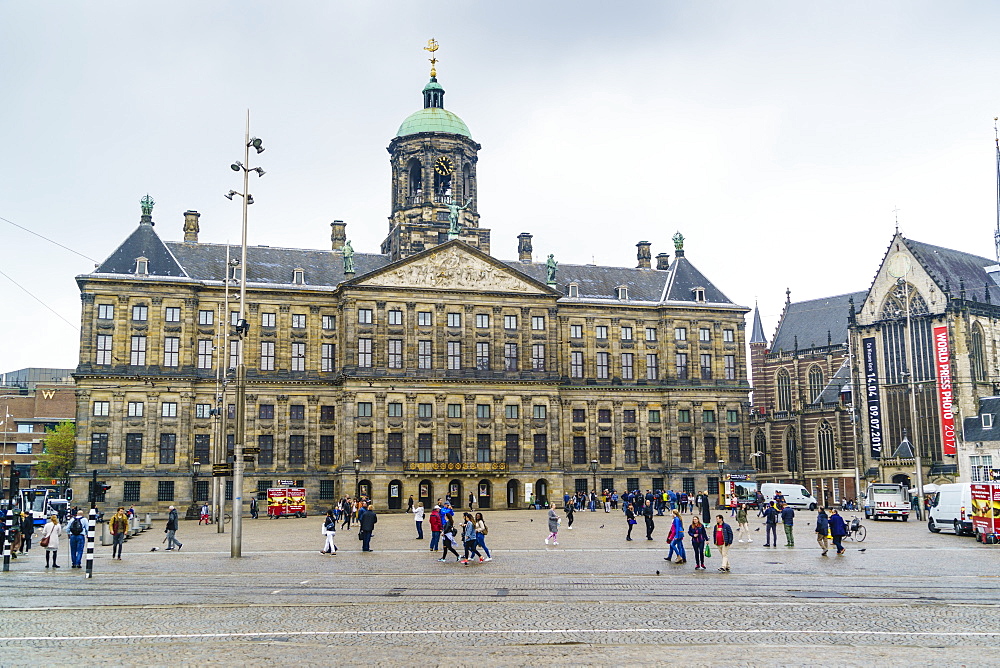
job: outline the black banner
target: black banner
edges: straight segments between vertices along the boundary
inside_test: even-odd
[[[864,367],[866,390],[867,418],[869,430],[871,457],[877,460],[881,458],[882,448],[882,429],[881,410],[876,351],[876,338],[863,338]]]

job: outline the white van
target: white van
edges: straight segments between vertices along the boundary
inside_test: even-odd
[[[764,497],[767,503],[773,500],[776,492],[780,491],[786,504],[795,508],[803,508],[811,510],[815,510],[818,504],[815,498],[802,486],[798,484],[787,484],[765,483],[761,485],[760,490]]]
[[[952,530],[956,535],[973,535],[971,483],[939,484],[939,490],[929,512],[928,527],[929,531],[937,533],[944,529]]]

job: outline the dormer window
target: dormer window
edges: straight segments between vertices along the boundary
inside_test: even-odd
[[[692,293],[693,301],[698,302],[706,302],[705,288],[701,287],[696,287],[692,289]]]
[[[579,287],[578,283],[573,282],[568,285],[568,296],[571,298],[579,298]]]
[[[293,284],[300,285],[304,284],[304,269],[300,268],[296,268],[293,272]]]
[[[148,275],[148,259],[144,257],[140,257],[136,259],[136,264],[135,271],[136,275]]]
[[[615,288],[616,292],[616,298],[619,300],[629,300],[628,292],[628,288],[625,286],[619,286]]]
[[[993,423],[993,414],[989,413],[981,415],[982,423],[982,429],[992,429]]]

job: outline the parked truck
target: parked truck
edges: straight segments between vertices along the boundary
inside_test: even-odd
[[[885,483],[874,483],[869,485],[865,493],[863,506],[865,518],[875,520],[883,518],[901,519],[908,522],[910,511],[910,500],[908,491],[905,486],[899,484]]]

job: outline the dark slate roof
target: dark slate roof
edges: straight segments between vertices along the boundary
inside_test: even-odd
[[[980,402],[979,414],[972,416],[963,419],[963,440],[968,443],[975,442],[1000,441],[1000,397],[981,397]],[[983,429],[982,418],[983,414],[993,414],[993,429]]]
[[[148,258],[148,271],[149,275],[179,277],[185,276],[184,271],[154,230],[150,216],[143,216],[140,224],[124,242],[96,269],[94,273],[123,274],[135,274],[136,258],[143,257]]]
[[[964,282],[968,298],[977,301],[985,301],[984,286],[988,284],[996,284],[984,270],[985,267],[998,264],[995,260],[904,238],[903,241],[943,291],[948,287],[953,295],[957,295],[962,282]]]
[[[764,333],[758,307],[755,304],[751,338],[749,342],[750,344],[759,343],[767,343],[766,337]]]
[[[556,274],[557,292],[567,295],[569,283],[577,283],[579,297],[612,299],[616,298],[616,286],[627,286],[630,300],[659,302],[669,271],[588,265],[576,265],[559,263]],[[547,272],[545,263],[525,263],[518,261],[501,261],[506,265],[524,275],[542,283],[546,283]]]
[[[671,279],[665,301],[694,301],[692,290],[696,288],[705,288],[705,301],[715,303],[732,303],[730,299],[717,288],[698,270],[689,261],[679,250],[670,268]]]
[[[771,347],[771,352],[792,351],[796,349],[802,350],[828,346],[828,340],[834,344],[844,344],[847,340],[847,328],[849,305],[849,299],[853,297],[856,305],[862,303],[866,296],[867,292],[856,292],[830,297],[787,304]]]
[[[817,404],[829,404],[840,403],[839,395],[844,391],[844,387],[850,384],[850,368],[848,360],[846,357],[842,364],[829,381],[814,403]]]

